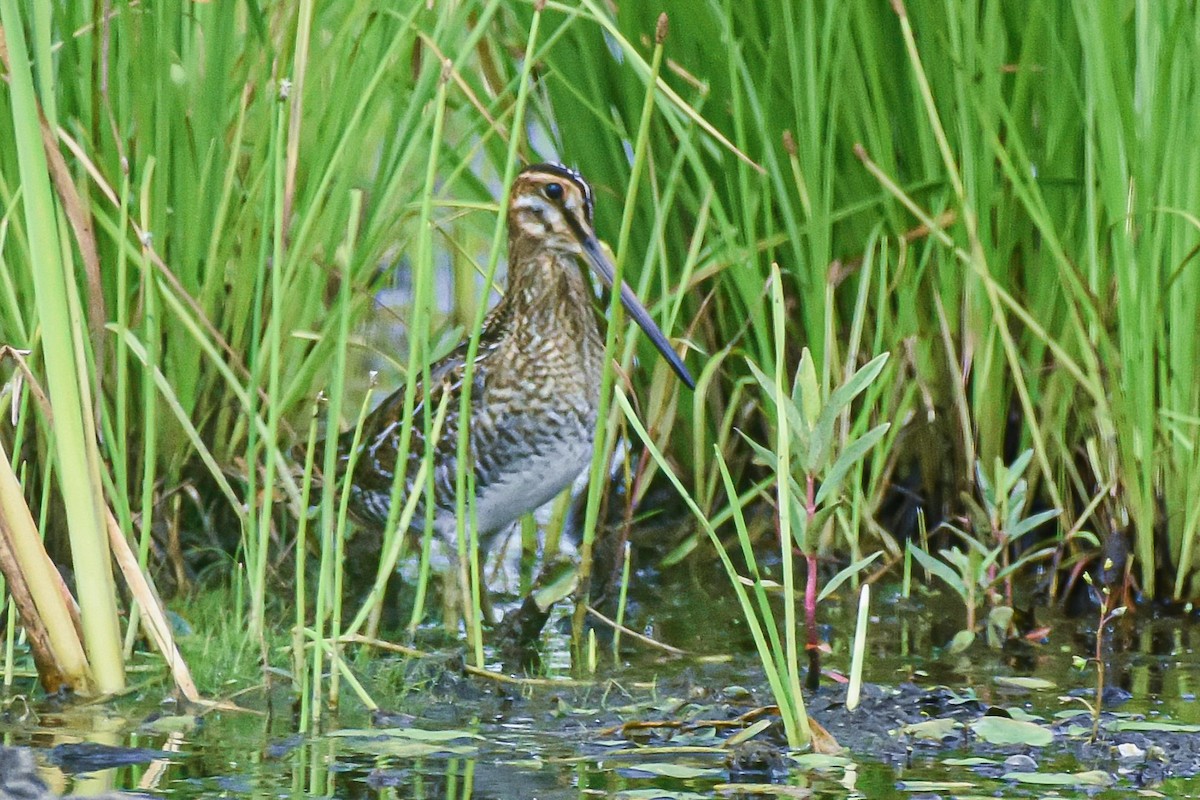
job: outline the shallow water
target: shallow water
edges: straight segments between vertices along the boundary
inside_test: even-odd
[[[886,798],[992,796],[1129,797],[1145,786],[1171,797],[1200,796],[1200,778],[1171,777],[1188,765],[1173,752],[1122,762],[1112,746],[993,747],[962,737],[938,744],[887,732],[898,727],[901,705],[919,697],[932,717],[966,704],[1022,710],[1048,719],[1089,699],[1095,674],[1073,668],[1072,657],[1093,651],[1092,622],[1038,609],[1038,622],[1050,628],[1044,642],[998,651],[978,642],[965,653],[952,655],[942,648],[963,620],[962,607],[943,595],[908,602],[886,587],[876,587],[865,679],[872,684],[909,687],[905,698],[880,692],[853,717],[846,718],[834,676],[848,671],[853,612],[848,598],[822,605],[822,635],[829,645],[821,691],[809,701],[813,716],[832,730],[847,751],[836,764],[818,768],[789,759],[770,728],[732,755],[724,740],[733,731],[712,726],[771,703],[735,604],[722,591],[708,597],[704,587],[722,584],[680,576],[639,595],[633,609],[636,626],[692,654],[678,659],[629,644],[618,667],[606,658],[596,679],[537,686],[506,685],[427,666],[408,671],[425,677],[418,690],[407,690],[381,659],[363,670],[362,679],[393,716],[375,730],[367,712],[349,698],[321,735],[296,737],[286,681],[271,692],[245,695],[237,701],[258,713],[211,713],[192,726],[187,719],[145,722],[163,711],[161,689],[146,690],[112,705],[56,708],[43,700],[28,710],[20,699],[8,698],[0,725],[4,743],[37,747],[42,777],[56,792],[87,794],[114,788],[181,797],[631,798],[793,796]],[[1122,619],[1112,630],[1108,682],[1130,693],[1118,712],[1179,723],[1200,723],[1196,692],[1200,674],[1195,617],[1149,618]],[[1106,789],[1028,787],[1000,777],[1005,759],[1027,757],[1039,773],[1107,770],[1118,781]],[[97,769],[80,743],[169,751],[160,755],[142,753],[138,764]],[[996,676],[1044,677],[1053,686],[1029,691],[998,686]],[[665,720],[676,727],[623,729],[622,725]],[[564,639],[552,636],[553,663],[563,663]],[[994,766],[945,763],[969,757],[992,759]],[[932,689],[950,689],[933,709]]]

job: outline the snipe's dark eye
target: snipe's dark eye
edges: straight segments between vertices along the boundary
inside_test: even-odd
[[[546,185],[544,191],[547,197],[552,200],[561,200],[564,194],[563,186],[559,183],[555,182]]]

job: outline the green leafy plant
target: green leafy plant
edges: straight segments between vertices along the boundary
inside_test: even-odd
[[[1098,604],[1097,626],[1095,636],[1095,650],[1092,659],[1086,659],[1080,656],[1073,656],[1074,667],[1082,671],[1090,660],[1095,666],[1095,695],[1091,703],[1081,699],[1088,707],[1092,715],[1092,726],[1091,737],[1093,741],[1098,737],[1101,715],[1103,708],[1103,693],[1105,682],[1106,663],[1103,656],[1105,630],[1110,623],[1124,615],[1128,611],[1128,606],[1119,606],[1110,610],[1111,602],[1111,589],[1106,585],[1099,588],[1104,601]],[[1094,587],[1093,578],[1089,572],[1084,572],[1084,579],[1090,587]],[[1112,559],[1106,559],[1103,568],[1106,572],[1113,569]]]
[[[1053,547],[1030,548],[1014,559],[1012,555],[1013,547],[1022,537],[1044,523],[1058,516],[1060,510],[1050,509],[1025,516],[1029,499],[1028,484],[1023,475],[1034,453],[1027,449],[1010,466],[997,459],[991,479],[986,476],[981,464],[976,465],[976,478],[981,499],[963,498],[971,512],[973,528],[971,533],[949,524],[941,526],[955,535],[962,544],[940,549],[936,556],[919,546],[909,543],[911,556],[932,575],[958,594],[966,608],[966,625],[956,637],[952,649],[962,649],[971,644],[977,632],[979,611],[986,606],[992,607],[986,623],[989,641],[996,646],[1007,631],[1012,614],[1012,578],[1023,566],[1053,554]]]
[[[821,387],[810,351],[804,347],[797,370],[789,382],[785,370],[784,302],[780,274],[775,266],[771,281],[775,360],[773,374],[769,376],[753,363],[749,365],[775,415],[775,437],[770,448],[745,437],[762,461],[774,471],[781,571],[784,600],[784,642],[777,640],[775,616],[765,600],[765,584],[727,470],[723,469],[727,491],[737,513],[735,520],[744,559],[752,573],[760,613],[770,636],[759,647],[760,659],[778,664],[786,675],[790,706],[802,708],[800,696],[793,547],[805,555],[807,570],[804,595],[806,647],[809,657],[808,685],[813,688],[819,676],[819,645],[816,619],[818,600],[817,555],[821,530],[832,523],[843,498],[843,486],[848,476],[860,469],[868,452],[886,433],[890,425],[883,422],[859,434],[848,425],[851,403],[878,378],[888,358],[883,353],[850,374],[842,384],[828,392]],[[830,590],[857,573],[878,556],[877,552],[850,565],[832,580]]]
[[[807,644],[810,661],[809,685],[815,686],[819,665],[816,615],[818,600],[818,556],[821,531],[829,525],[843,500],[843,482],[888,431],[890,423],[881,423],[858,435],[848,431],[843,423],[849,413],[851,403],[879,376],[889,356],[880,354],[850,375],[843,384],[828,392],[822,391],[810,352],[805,348],[788,392],[778,366],[774,377],[769,377],[751,362],[750,366],[767,399],[775,407],[777,428],[774,450],[746,438],[760,458],[775,471],[778,484],[778,517],[786,586],[790,581],[790,549],[793,544],[804,554],[807,570],[804,598]],[[851,571],[834,578],[839,584],[879,556],[878,552],[851,565]]]
[[[695,515],[721,561],[735,593],[784,724],[790,746],[797,748],[809,745],[811,734],[801,687],[795,579],[793,565],[795,548],[805,553],[809,570],[804,599],[807,618],[807,647],[814,658],[817,652],[815,615],[818,602],[877,558],[877,551],[841,570],[818,595],[816,576],[816,542],[820,527],[833,524],[839,505],[844,501],[847,478],[860,476],[866,454],[888,429],[886,422],[859,434],[850,423],[851,403],[878,378],[888,357],[884,353],[851,373],[842,384],[828,393],[820,388],[809,350],[803,351],[799,368],[790,381],[785,370],[785,322],[782,284],[777,266],[770,286],[775,357],[772,377],[751,365],[770,406],[777,410],[775,438],[770,448],[746,439],[774,473],[775,498],[778,509],[781,582],[768,578],[761,566],[743,510],[759,493],[739,493],[720,447],[714,447],[714,456],[730,505],[729,513],[748,575],[742,576],[717,535],[714,523],[683,485],[635,414],[623,392],[616,392],[618,406],[655,461]],[[782,619],[772,604],[771,595],[782,590]],[[854,422],[863,424],[870,418],[869,407],[863,407]]]

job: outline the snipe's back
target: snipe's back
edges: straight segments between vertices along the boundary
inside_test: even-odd
[[[475,363],[470,400],[469,441],[474,473],[476,521],[481,537],[500,530],[523,514],[548,502],[571,483],[590,463],[605,345],[593,308],[593,296],[577,262],[583,259],[611,287],[614,269],[597,243],[592,226],[592,190],[578,173],[550,163],[526,167],[515,179],[508,202],[508,286],[503,298],[486,318]],[[404,477],[406,498],[427,447],[434,447],[435,528],[445,535],[455,531],[456,451],[460,424],[458,411],[466,365],[467,342],[432,367],[430,383],[418,386],[413,408],[437,408],[447,392],[451,394],[446,421],[437,441],[425,442],[420,424],[414,424]],[[380,532],[387,518],[403,423],[403,388],[385,399],[365,420],[351,480],[351,509],[358,522]],[[689,387],[695,386],[684,365],[629,287],[619,287],[624,305]],[[346,472],[353,440],[353,431],[338,437],[339,478]]]

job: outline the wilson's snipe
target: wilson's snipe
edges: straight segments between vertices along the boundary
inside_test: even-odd
[[[593,195],[580,174],[555,164],[539,164],[522,169],[512,187],[506,212],[509,235],[507,291],[485,320],[473,373],[469,435],[474,474],[476,522],[480,537],[499,531],[521,515],[548,502],[569,485],[590,464],[605,344],[593,308],[593,295],[576,262],[585,261],[609,287],[615,270],[601,248],[592,229]],[[455,531],[456,454],[459,424],[458,409],[467,352],[466,342],[430,368],[430,384],[418,386],[414,407],[437,408],[446,392],[452,393],[445,425],[437,442],[424,442],[421,425],[414,425],[404,478],[407,496],[427,446],[434,447],[435,527],[442,536]],[[380,532],[387,519],[403,421],[404,398],[402,389],[388,397],[366,418],[351,480],[351,508],[356,519],[374,533]],[[619,286],[621,302],[690,389],[695,385],[685,365],[628,286]],[[338,438],[339,477],[344,477],[354,436],[352,431]]]

